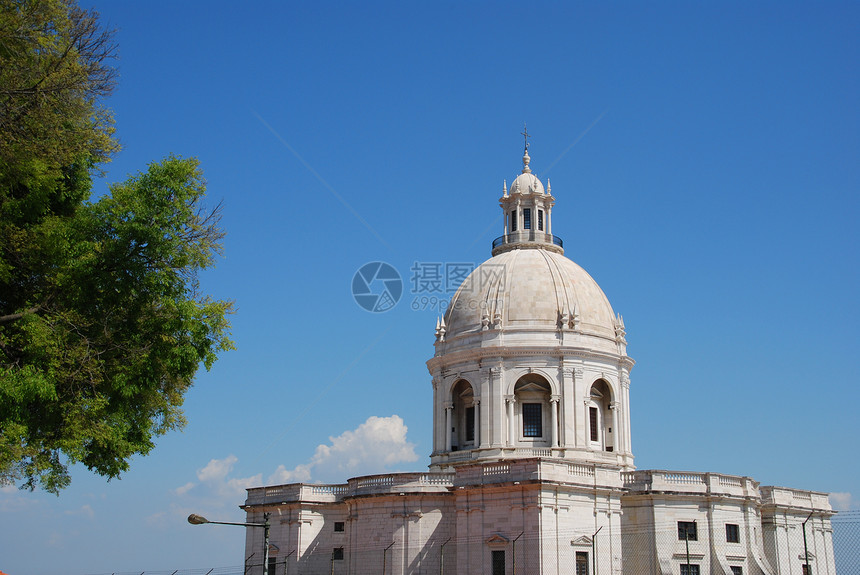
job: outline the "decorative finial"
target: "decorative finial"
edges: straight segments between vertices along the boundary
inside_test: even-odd
[[[547,190],[546,188],[547,194],[551,195],[551,184],[549,178],[547,178]]]
[[[528,152],[529,146],[528,140],[531,136],[527,132],[526,124],[524,122],[524,132],[520,134],[523,135],[525,144],[524,144],[523,167],[522,173],[532,173],[529,167],[530,159]]]
[[[506,184],[506,180],[503,180],[503,197],[508,197],[508,192]]]

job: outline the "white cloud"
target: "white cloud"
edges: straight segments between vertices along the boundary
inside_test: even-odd
[[[835,492],[829,494],[831,504],[836,511],[847,511],[851,509],[853,502],[851,493],[847,492]]]
[[[78,516],[82,516],[90,518],[94,518],[95,512],[89,504],[86,504],[77,509],[71,510],[66,510],[65,513],[67,515]]]
[[[197,484],[193,482],[189,482],[184,485],[177,488],[174,491],[175,494],[181,496],[185,494],[189,491]]]
[[[231,454],[221,459],[212,459],[203,467],[197,470],[196,475],[198,482],[190,481],[172,490],[173,494],[178,497],[182,497],[186,506],[192,506],[196,509],[215,507],[235,506],[236,502],[244,500],[245,488],[262,485],[262,475],[258,474],[250,477],[241,478],[229,477],[239,459],[235,455]],[[156,522],[160,520],[160,516],[157,512],[150,519]],[[170,514],[175,515],[174,510]]]
[[[355,429],[346,431],[338,436],[329,438],[331,442],[317,446],[312,459],[289,470],[282,464],[267,478],[266,484],[276,484],[317,481],[344,482],[347,478],[361,475],[387,472],[397,464],[416,461],[415,444],[407,442],[407,427],[398,415],[387,417],[372,416]],[[190,481],[173,490],[174,495],[183,498],[182,505],[163,513],[174,517],[179,513],[185,513],[192,505],[195,509],[222,508],[235,507],[236,503],[245,499],[245,489],[264,485],[262,474],[246,477],[231,477],[238,460],[235,455],[231,454],[221,459],[212,459],[196,472],[197,482]],[[164,514],[156,513],[148,518],[152,524],[161,523],[165,518]]]
[[[267,484],[273,485],[278,484],[302,482],[308,482],[311,478],[311,464],[302,464],[291,470],[287,470],[284,465],[280,465],[276,470],[267,480]]]
[[[197,472],[197,477],[201,482],[222,480],[232,469],[238,458],[232,454],[224,459],[211,459],[208,464]]]
[[[330,437],[330,444],[323,444],[318,446],[310,462],[288,470],[282,464],[268,479],[268,484],[307,481],[312,479],[331,482],[343,482],[349,477],[367,474],[383,473],[400,463],[417,461],[418,457],[414,450],[416,445],[407,441],[407,427],[398,415],[387,417],[371,416],[355,430],[349,430],[336,437]]]
[[[28,509],[33,509],[39,506],[38,500],[27,496],[27,493],[12,485],[7,485],[0,488],[0,512],[6,513],[20,511]]]

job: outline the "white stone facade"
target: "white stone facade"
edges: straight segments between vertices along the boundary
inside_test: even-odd
[[[244,507],[249,522],[270,521],[271,575],[312,574],[523,574],[674,575],[687,573],[780,575],[805,573],[835,575],[828,495],[776,487],[762,487],[750,478],[718,474],[636,470],[633,461],[629,390],[634,362],[627,354],[626,328],[595,281],[582,268],[563,256],[563,242],[552,234],[551,211],[556,200],[531,171],[527,148],[521,172],[499,200],[505,217],[503,235],[493,242],[492,258],[474,270],[455,295],[444,318],[437,320],[435,356],[427,362],[433,387],[433,448],[429,472],[392,474],[355,478],[338,485],[296,484],[249,489]],[[248,529],[245,555],[250,566],[264,564],[261,529]]]

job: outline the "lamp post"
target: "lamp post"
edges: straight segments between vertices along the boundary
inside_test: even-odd
[[[813,515],[814,511],[812,511],[806,519],[806,520],[802,522],[802,526],[804,549],[804,560],[805,574],[810,575],[809,556],[807,544],[806,525]]]
[[[186,520],[193,525],[209,524],[230,525],[249,527],[256,527],[264,529],[264,543],[263,566],[263,575],[268,575],[269,543],[269,532],[270,528],[269,517],[270,513],[264,513],[264,523],[243,523],[229,522],[211,521],[202,516],[195,514],[190,514]]]

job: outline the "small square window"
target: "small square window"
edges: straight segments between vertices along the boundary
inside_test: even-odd
[[[697,533],[696,522],[678,521],[678,539],[680,540],[697,541]]]
[[[538,403],[524,403],[522,406],[523,432],[523,437],[542,437],[542,404]]]
[[[345,523],[343,522],[334,522],[334,532],[344,532],[345,530]]]
[[[598,410],[594,407],[590,407],[589,410],[590,437],[591,441],[595,442],[599,441],[598,426]]]
[[[344,558],[344,552],[343,547],[337,547],[339,548],[334,548],[332,552],[332,560],[343,560]]]
[[[466,441],[474,442],[475,438],[475,406],[471,406],[466,408],[465,413],[465,425]]]
[[[681,575],[700,575],[700,566],[695,564],[686,564],[686,563],[679,566],[681,567],[680,571]]]
[[[743,575],[743,570],[741,566],[730,566],[731,571],[733,575]]]
[[[726,524],[726,541],[730,543],[740,543],[739,530],[739,525],[735,524]]]

